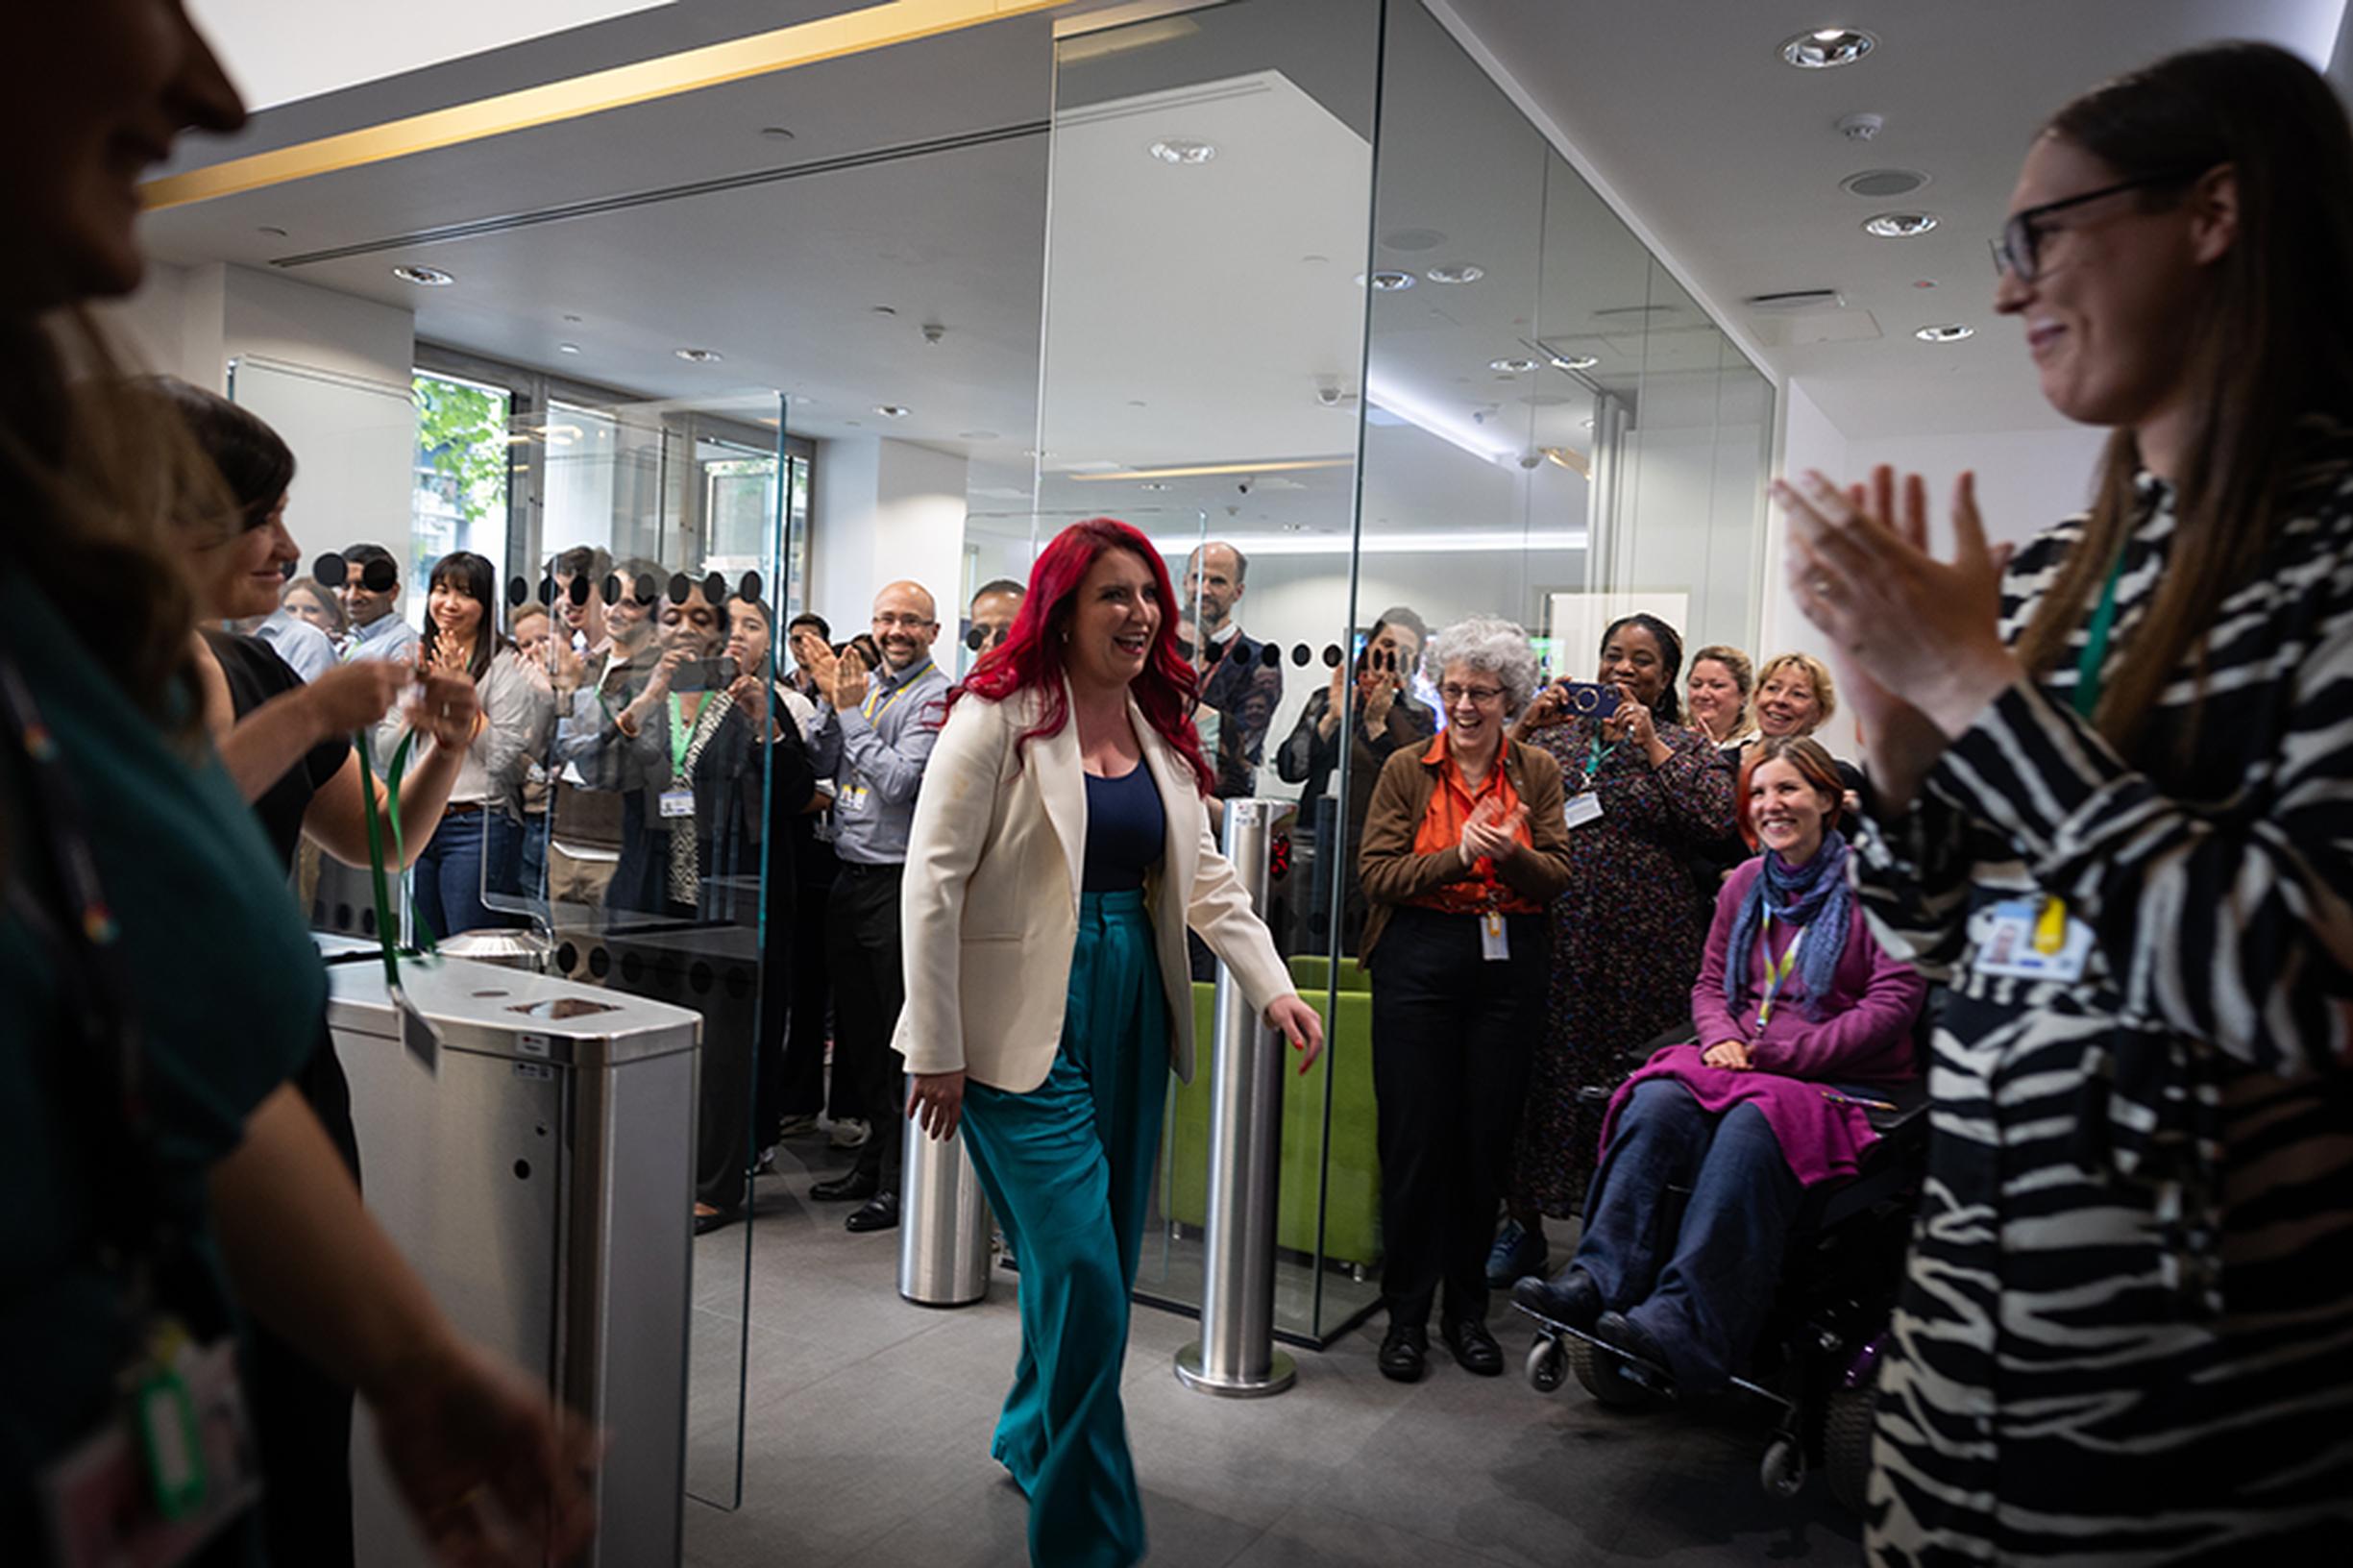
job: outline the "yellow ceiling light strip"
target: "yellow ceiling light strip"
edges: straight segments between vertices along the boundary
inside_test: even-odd
[[[889,0],[863,9],[435,110],[147,182],[141,187],[142,204],[152,211],[415,155],[912,41],[1059,6],[1065,0]]]
[[[1282,472],[1347,467],[1353,460],[1346,457],[1258,462],[1245,462],[1152,469],[1125,469],[1108,472],[1067,473],[1057,477],[1075,481],[1115,481],[1238,475],[1254,475]]]

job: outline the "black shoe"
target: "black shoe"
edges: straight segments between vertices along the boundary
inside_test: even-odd
[[[900,1224],[899,1197],[897,1193],[884,1192],[876,1195],[847,1217],[845,1228],[850,1232],[860,1234],[895,1228]]]
[[[1621,1313],[1606,1311],[1596,1319],[1592,1333],[1602,1345],[1618,1354],[1600,1358],[1605,1364],[1596,1369],[1605,1375],[1615,1376],[1659,1396],[1672,1398],[1676,1391],[1674,1380],[1663,1353],[1654,1338]]]
[[[1448,1322],[1443,1327],[1443,1336],[1458,1366],[1471,1374],[1483,1377],[1500,1376],[1506,1365],[1501,1348],[1483,1321],[1466,1318]]]
[[[733,1224],[742,1218],[742,1210],[717,1210],[708,1213],[697,1213],[693,1217],[694,1235],[702,1236]]]
[[[1521,1279],[1512,1288],[1512,1301],[1548,1321],[1589,1333],[1605,1308],[1599,1286],[1583,1269],[1572,1264],[1550,1282],[1534,1276]]]
[[[810,1190],[811,1197],[820,1201],[866,1200],[875,1197],[879,1190],[879,1176],[874,1173],[854,1168],[841,1176],[814,1184]]]
[[[1383,1376],[1401,1383],[1415,1383],[1421,1379],[1426,1369],[1428,1347],[1428,1335],[1425,1325],[1391,1323],[1380,1348],[1376,1361]]]

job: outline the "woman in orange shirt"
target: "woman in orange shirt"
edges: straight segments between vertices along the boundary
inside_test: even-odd
[[[1385,1246],[1384,1291],[1390,1323],[1378,1361],[1385,1377],[1416,1382],[1426,1369],[1429,1315],[1444,1286],[1443,1335],[1458,1365],[1482,1377],[1500,1374],[1504,1357],[1486,1327],[1485,1258],[1519,1119],[1532,1041],[1540,1033],[1550,948],[1545,908],[1567,885],[1569,863],[1560,767],[1548,753],[1507,738],[1508,724],[1532,697],[1540,672],[1524,629],[1507,621],[1477,616],[1446,628],[1427,648],[1424,667],[1438,684],[1448,727],[1427,743],[1396,751],[1383,769],[1367,809],[1359,865],[1369,910],[1360,950],[1372,979],[1372,1032]]]

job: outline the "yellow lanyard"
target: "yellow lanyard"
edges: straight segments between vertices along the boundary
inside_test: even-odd
[[[1771,956],[1770,940],[1772,918],[1769,912],[1763,916],[1759,941],[1765,944],[1765,960],[1766,982],[1763,996],[1758,1009],[1757,1022],[1760,1028],[1769,1022],[1777,994],[1793,968],[1806,931],[1801,927],[1777,961]]]
[[[872,721],[877,720],[894,706],[921,675],[932,668],[932,662],[927,660],[926,665],[911,673],[895,690],[892,691],[887,700],[882,700],[879,709],[874,705],[883,695],[879,682],[861,706],[862,715]]]

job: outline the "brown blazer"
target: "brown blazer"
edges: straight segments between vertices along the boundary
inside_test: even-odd
[[[1361,837],[1359,872],[1369,907],[1359,958],[1369,957],[1394,908],[1465,876],[1452,848],[1434,854],[1416,854],[1413,845],[1436,786],[1436,772],[1424,763],[1435,737],[1391,754],[1374,788]],[[1504,880],[1538,904],[1546,904],[1565,891],[1571,874],[1561,768],[1549,752],[1507,737],[1502,757],[1506,774],[1528,811],[1532,845],[1501,868]]]

